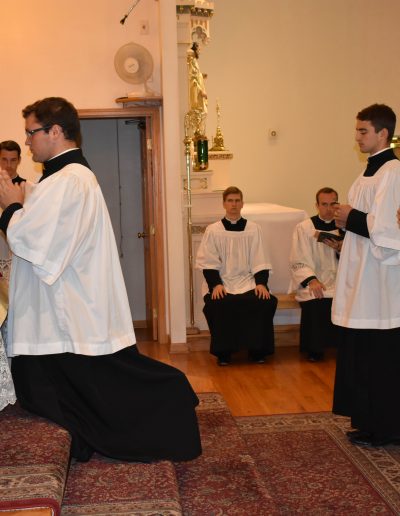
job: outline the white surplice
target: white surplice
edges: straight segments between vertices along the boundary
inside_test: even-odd
[[[227,231],[221,221],[212,224],[207,227],[198,250],[196,261],[196,268],[201,270],[208,269],[218,270],[227,293],[232,294],[241,294],[255,288],[254,274],[262,270],[271,270],[272,266],[268,256],[265,256],[262,244],[262,236],[260,226],[254,222],[247,220],[244,231]],[[208,293],[207,283],[203,281],[202,292],[203,296]]]
[[[308,287],[302,287],[301,283],[309,277],[314,276],[325,286],[324,297],[332,298],[335,290],[335,284],[338,262],[335,250],[323,243],[318,241],[315,237],[316,229],[311,219],[307,219],[297,225],[293,234],[292,245],[289,263],[292,276],[289,292],[296,291],[295,299],[300,302],[315,299]],[[330,232],[338,236],[338,229]]]
[[[100,355],[112,353],[135,343],[135,338],[127,295],[112,227],[103,196],[94,174],[85,166],[78,164],[70,164],[36,184],[27,185],[24,206],[13,214],[8,227],[7,236],[13,257],[10,285],[8,328],[8,355],[39,355],[69,352],[87,355]]]
[[[348,201],[352,207],[368,214],[367,221],[370,238],[363,237],[349,231],[346,235],[342,249],[337,276],[336,292],[332,309],[332,323],[348,328],[387,329],[400,327],[400,231],[396,219],[396,213],[400,203],[400,162],[396,160],[389,160],[372,176],[359,176],[353,184],[349,192]]]

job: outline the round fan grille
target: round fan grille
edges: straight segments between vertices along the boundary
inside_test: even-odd
[[[136,84],[145,83],[151,76],[153,72],[153,60],[149,51],[141,45],[131,42],[123,46],[116,52],[114,60],[114,65],[117,73],[122,80],[132,84]]]

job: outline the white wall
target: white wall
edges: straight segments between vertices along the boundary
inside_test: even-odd
[[[244,189],[245,200],[271,202],[305,209],[312,214],[314,207],[314,193],[321,186],[335,186],[344,201],[349,186],[363,166],[353,141],[355,117],[360,109],[374,102],[387,103],[400,115],[399,30],[400,4],[397,0],[216,0],[214,17],[211,22],[211,40],[200,56],[201,71],[208,74],[207,89],[209,99],[208,138],[216,133],[215,101],[219,97],[221,106],[221,125],[227,147],[235,154],[232,164],[232,183]],[[276,139],[269,138],[269,128],[277,131]]]
[[[170,324],[169,330],[171,343],[186,343],[186,320],[185,297],[186,292],[183,273],[185,264],[182,221],[181,194],[180,157],[183,150],[180,135],[179,90],[177,47],[177,32],[175,10],[175,0],[160,0],[160,43],[162,51],[163,124],[165,183],[166,208],[165,212],[167,257],[166,266],[168,294],[167,298]]]
[[[145,46],[152,54],[155,66],[150,88],[157,92],[161,92],[161,75],[160,58],[162,47],[165,55],[166,65],[164,77],[165,110],[168,114],[167,121],[165,162],[166,190],[166,213],[168,224],[166,232],[168,256],[167,277],[168,328],[173,342],[184,342],[186,338],[186,327],[184,301],[183,256],[183,240],[181,224],[179,155],[180,147],[174,128],[179,123],[174,111],[178,96],[177,78],[168,66],[176,60],[176,35],[175,0],[141,0],[131,13],[124,25],[119,24],[121,19],[133,3],[129,0],[1,0],[1,19],[0,42],[1,54],[0,141],[13,138],[23,146],[25,138],[21,109],[30,103],[47,96],[64,96],[80,109],[116,107],[115,99],[125,95],[135,87],[120,79],[114,69],[114,54],[121,46],[132,41]],[[40,169],[32,163],[27,147],[23,152],[20,170],[22,176],[33,179]],[[142,20],[148,21],[149,35],[140,34]],[[164,44],[160,45],[160,23],[165,25]]]
[[[0,66],[1,90],[0,104],[2,121],[0,128],[0,140],[13,139],[22,145],[25,141],[21,109],[30,103],[46,96],[64,96],[79,109],[116,107],[115,99],[125,95],[134,87],[119,78],[114,68],[114,55],[121,46],[132,41],[145,46],[152,53],[155,63],[153,81],[148,85],[153,89],[160,91],[160,60],[158,16],[158,2],[154,0],[142,0],[132,12],[123,26],[119,21],[133,3],[126,0],[33,0],[1,0],[1,27],[0,36],[1,62]],[[33,173],[33,165],[26,149],[23,153],[21,174],[30,177]],[[140,35],[141,20],[149,21],[149,35]]]

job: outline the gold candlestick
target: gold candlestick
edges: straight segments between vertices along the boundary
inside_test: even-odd
[[[210,151],[223,151],[227,150],[225,147],[224,142],[224,138],[220,125],[220,107],[218,99],[216,104],[217,120],[217,124],[216,135],[213,140],[213,145]]]

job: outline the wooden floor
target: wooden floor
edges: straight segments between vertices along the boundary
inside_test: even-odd
[[[251,364],[247,361],[245,352],[234,356],[234,362],[228,366],[221,367],[216,364],[215,358],[206,351],[195,351],[185,354],[168,354],[168,346],[148,341],[139,340],[138,347],[141,353],[176,367],[185,373],[196,392],[218,392],[223,395],[233,415],[238,416],[330,411],[332,406],[332,397],[335,367],[335,350],[331,348],[327,350],[325,360],[317,363],[310,363],[300,354],[297,347],[277,347],[275,355],[268,358],[265,364]]]

